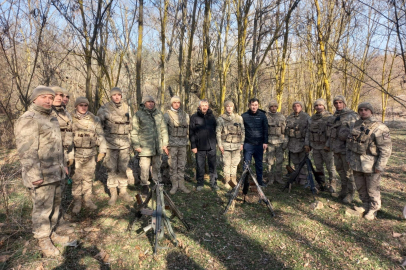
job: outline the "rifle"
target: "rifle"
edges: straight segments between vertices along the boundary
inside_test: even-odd
[[[260,198],[258,203],[264,202],[270,211],[272,217],[275,216],[273,209],[273,207],[269,199],[266,197],[258,183],[256,178],[252,172],[250,166],[250,162],[246,161],[244,163],[245,168],[238,183],[237,184],[234,188],[235,188],[231,196],[223,214],[226,214],[228,211],[233,202],[236,198],[239,192],[239,190],[243,182],[244,182],[243,194],[244,194],[244,203],[245,201],[245,197],[248,192],[249,185],[248,174],[250,175],[257,188],[257,191]]]
[[[159,246],[159,242],[163,237],[165,232],[164,228],[166,228],[170,236],[174,241],[176,246],[178,245],[178,241],[170,223],[170,222],[175,216],[179,219],[188,231],[190,230],[189,224],[183,219],[183,215],[177,208],[166,192],[163,188],[163,184],[156,182],[154,186],[150,191],[145,201],[143,202],[141,197],[138,193],[136,197],[139,208],[135,216],[141,217],[142,215],[151,216],[151,223],[147,226],[143,228],[143,232],[141,234],[145,233],[151,229],[155,230],[154,231],[154,254],[156,254],[159,249],[165,249],[168,247],[163,247]],[[147,208],[149,201],[155,196],[155,211]],[[164,210],[168,209],[172,211],[172,215],[169,219]],[[168,205],[165,205],[165,201],[166,201]]]
[[[325,181],[324,181],[321,176],[325,174],[322,172],[316,172],[312,164],[308,154],[307,152],[304,158],[299,164],[298,168],[294,168],[296,169],[289,175],[289,179],[286,185],[283,189],[283,191],[288,188],[290,189],[291,184],[296,181],[296,180],[299,175],[301,170],[306,163],[308,172],[307,179],[308,180],[305,186],[305,188],[310,187],[311,190],[313,194],[314,194],[318,193],[318,189],[315,185],[314,180],[316,180],[319,185],[321,191],[324,191],[325,189],[324,185]]]
[[[296,171],[292,168],[291,163],[291,158],[290,153],[292,152],[288,151],[288,159],[289,161],[287,166],[286,164],[286,167],[288,174],[289,175],[295,172]]]

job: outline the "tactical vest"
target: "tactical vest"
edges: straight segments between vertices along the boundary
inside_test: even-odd
[[[97,134],[95,133],[96,127],[93,115],[89,115],[82,119],[80,120],[75,117],[73,119],[74,126],[73,139],[74,144],[75,148],[91,148],[95,147],[99,145],[99,143],[97,139]]]
[[[64,148],[70,147],[72,145],[73,141],[72,124],[72,120],[66,114],[60,114],[56,109],[52,110],[54,111],[55,116],[58,120],[60,128],[62,141]]]
[[[187,115],[183,111],[179,111],[179,113],[176,113],[171,110],[168,110],[169,120],[169,128],[168,130],[169,136],[176,137],[187,137],[188,127],[186,116]]]
[[[235,118],[231,119],[228,119],[222,116],[223,120],[224,126],[222,130],[221,137],[222,141],[229,143],[241,143],[242,137],[242,132],[241,123],[234,122]]]
[[[110,134],[127,135],[129,134],[130,130],[130,121],[128,111],[128,105],[125,103],[123,103],[121,108],[120,109],[116,107],[113,103],[114,102],[109,102],[106,106],[108,109],[109,114],[106,118],[105,124],[104,126],[106,133]]]
[[[337,139],[338,135],[339,128],[341,127],[342,123],[340,119],[340,116],[335,116],[337,117],[332,117],[333,121],[329,121],[327,124],[327,136],[333,139]]]
[[[285,121],[275,120],[270,117],[266,117],[268,118],[268,135],[271,135],[280,136],[284,135],[285,129]]]
[[[377,150],[375,143],[373,143],[369,145],[370,138],[374,129],[379,125],[379,122],[375,122],[367,126],[364,124],[361,125],[352,129],[351,133],[348,137],[346,143],[347,141],[347,146],[349,150],[350,150],[354,153],[361,155],[365,155],[367,152],[369,146],[370,155],[376,156],[378,155]]]
[[[320,121],[318,122],[312,121],[309,127],[309,132],[310,130],[309,136],[310,134],[309,138],[311,142],[319,142],[323,143],[326,142],[326,127],[325,123]]]
[[[294,122],[290,121],[287,121],[287,128],[286,126],[287,131],[286,131],[288,136],[291,138],[296,138],[298,139],[302,138],[302,131],[301,131],[299,123]]]

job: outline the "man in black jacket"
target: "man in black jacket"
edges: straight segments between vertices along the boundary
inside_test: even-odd
[[[190,117],[189,134],[192,152],[196,154],[196,163],[197,167],[196,174],[197,183],[196,190],[200,192],[203,188],[204,182],[205,162],[207,156],[209,167],[211,189],[218,190],[216,179],[217,181],[216,164],[216,120],[211,109],[210,110],[208,100],[202,99],[199,104],[197,112]]]
[[[244,164],[246,162],[250,163],[253,156],[255,161],[255,166],[258,184],[261,186],[266,186],[263,182],[263,154],[268,146],[267,142],[268,140],[268,123],[267,118],[264,111],[259,110],[259,100],[255,98],[249,99],[249,110],[242,115],[244,123],[245,131],[245,139],[243,148],[244,150]]]

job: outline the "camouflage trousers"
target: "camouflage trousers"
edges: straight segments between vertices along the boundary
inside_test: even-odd
[[[145,156],[140,157],[141,179],[141,185],[149,185],[149,176],[150,168],[152,165],[152,179],[157,182],[161,181],[160,180],[160,169],[162,161],[161,160],[161,155],[154,155],[156,156],[144,157]]]
[[[313,147],[313,155],[315,170],[317,172],[322,172],[324,173],[324,168],[323,166],[325,163],[329,178],[330,183],[336,179],[334,167],[333,161],[334,163],[333,152],[330,152],[332,151],[327,152],[323,149],[314,149]],[[323,173],[322,178],[325,182],[325,176]]]
[[[293,153],[291,152],[289,153],[291,161],[294,165],[295,169],[299,167],[300,162],[305,158],[305,151],[304,151],[297,153]],[[297,181],[300,181],[301,184],[304,184],[304,182],[307,178],[307,167],[305,164],[300,171],[299,175],[298,176]]]
[[[107,185],[108,188],[126,188],[128,185],[127,170],[130,159],[129,150],[128,148],[126,149],[107,149],[106,155],[104,159],[104,165],[107,169],[108,174]]]
[[[184,174],[186,163],[186,155],[187,153],[186,146],[170,146],[169,148],[168,146],[169,152],[168,160],[169,168],[169,172],[170,178],[172,182],[182,180],[184,179]]]
[[[352,170],[346,159],[346,154],[336,153],[334,153],[334,161],[337,172],[339,174],[341,181],[341,195],[352,194],[354,194],[356,189],[354,180]]]
[[[282,177],[282,167],[284,156],[284,151],[282,147],[282,144],[268,144],[268,146],[266,152],[266,156],[268,167],[268,173],[274,175],[278,177]]]
[[[381,173],[366,173],[355,171],[354,170],[353,174],[355,181],[356,187],[359,194],[359,198],[362,200],[363,206],[366,210],[370,209],[371,210],[380,210],[381,206],[380,185]]]
[[[230,176],[230,177],[238,175],[237,174],[237,167],[241,160],[241,153],[240,149],[236,149],[238,150],[224,150],[223,159],[223,169],[224,175],[225,177]]]
[[[73,183],[72,184],[72,196],[90,195],[92,194],[93,178],[94,180],[96,165],[96,156],[91,156],[89,157],[83,157],[85,158],[77,157],[75,159],[75,172],[72,178]]]
[[[34,238],[38,239],[50,236],[53,229],[56,224],[57,224],[60,210],[61,200],[61,189],[60,182],[55,182],[50,184],[38,187],[30,190],[31,196],[33,202],[32,219],[32,227]]]

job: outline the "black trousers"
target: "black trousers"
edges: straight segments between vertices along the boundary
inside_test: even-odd
[[[205,151],[205,150],[198,151],[195,155],[196,157],[196,167],[197,165],[196,172],[197,186],[203,186],[204,184],[204,180],[205,168],[206,156],[207,158],[209,167],[210,181],[211,186],[215,186],[217,185],[216,181],[217,177],[216,168],[216,150],[214,149],[213,149]]]

